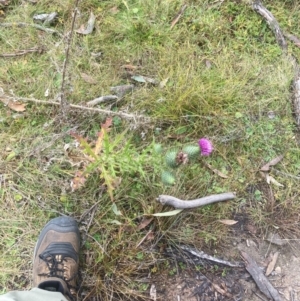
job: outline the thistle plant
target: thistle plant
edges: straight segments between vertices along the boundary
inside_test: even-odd
[[[212,142],[206,138],[202,138],[198,141],[198,145],[187,145],[180,149],[172,149],[166,152],[165,157],[165,162],[167,166],[170,170],[164,170],[161,176],[162,182],[166,185],[171,185],[175,184],[176,178],[174,174],[173,170],[196,160],[201,156],[208,156],[212,153],[213,149]]]

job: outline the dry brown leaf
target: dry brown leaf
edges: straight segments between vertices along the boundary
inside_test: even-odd
[[[147,236],[146,240],[149,240],[147,241],[152,240],[155,238],[154,232],[152,230]]]
[[[149,230],[146,234],[137,245],[136,248],[138,248],[145,240],[149,240],[148,237],[153,231],[151,230]],[[150,239],[151,241],[151,237],[150,235]]]
[[[117,6],[112,7],[109,11],[111,12],[109,13],[116,14],[120,11],[119,10]]]
[[[0,7],[3,6],[7,6],[9,3],[9,1],[7,0],[0,0]]]
[[[82,79],[86,82],[90,84],[97,84],[97,81],[91,76],[85,73],[81,73],[80,76],[81,74]]]
[[[269,184],[271,183],[275,185],[276,186],[280,187],[284,187],[284,185],[280,183],[274,178],[268,174],[266,178],[267,178],[267,183]]]
[[[78,171],[76,171],[75,176],[71,182],[71,188],[73,192],[78,189],[82,187],[83,186],[84,186],[86,179],[86,178],[83,173],[84,172]]]
[[[267,276],[269,276],[274,269],[275,266],[279,255],[279,252],[275,252],[273,256],[271,261],[268,266],[265,274]]]
[[[219,222],[224,224],[227,225],[233,225],[237,223],[238,223],[238,221],[226,219],[221,219],[223,220],[218,220]]]
[[[0,100],[3,104],[7,106],[14,111],[18,112],[22,112],[26,110],[26,108],[25,108],[27,104],[22,103],[9,100],[0,98]]]
[[[176,16],[172,21],[171,24],[171,28],[170,26],[171,30],[177,23],[183,14],[185,10],[187,7],[187,6],[185,3],[181,8],[177,15]]]
[[[211,165],[206,162],[203,161],[204,165],[214,172],[216,174],[222,178],[228,178],[228,176],[224,174],[220,171],[216,169],[214,169]]]
[[[149,225],[153,220],[155,218],[151,217],[153,218],[148,218],[144,217],[140,224],[137,226],[137,230],[139,230],[143,229]]]
[[[284,155],[281,155],[273,159],[269,162],[263,166],[262,166],[260,170],[263,171],[269,171],[271,166],[275,166],[278,163],[283,159]]]
[[[232,295],[230,293],[223,289],[218,285],[214,283],[212,283],[212,285],[216,291],[222,295],[224,295],[230,298],[232,298]]]
[[[125,69],[134,71],[135,70],[138,68],[137,66],[129,64],[125,64],[125,65],[120,66]]]

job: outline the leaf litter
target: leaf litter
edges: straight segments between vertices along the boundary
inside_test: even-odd
[[[0,97],[0,101],[6,106],[10,108],[12,110],[18,112],[24,112],[26,109],[26,105],[28,104],[17,102],[18,101],[14,101],[6,99]]]
[[[91,11],[89,19],[86,26],[83,24],[81,25],[79,29],[75,30],[76,33],[84,35],[87,35],[92,33],[94,29],[96,18],[95,16]]]

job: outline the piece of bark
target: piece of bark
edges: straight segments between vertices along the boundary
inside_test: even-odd
[[[166,195],[161,195],[156,199],[163,205],[169,205],[175,207],[173,208],[182,209],[189,209],[198,207],[218,202],[230,200],[235,198],[236,196],[234,193],[230,192],[226,193],[225,193],[207,196],[202,198],[191,200],[182,200],[172,196]]]
[[[254,260],[245,252],[241,251],[241,254],[245,261],[245,265],[246,269],[250,274],[257,285],[261,292],[267,296],[269,298],[275,301],[283,301],[281,297],[278,292],[268,280],[260,268]]]
[[[121,98],[126,94],[132,92],[134,90],[135,86],[131,84],[132,85],[122,85],[111,87],[110,86],[110,91],[117,95],[120,99]]]
[[[279,254],[279,252],[275,252],[272,258],[272,259],[268,265],[267,269],[265,274],[267,275],[265,276],[269,276],[272,272],[273,271],[277,261]]]
[[[263,6],[260,0],[256,1],[252,4],[253,9],[263,17],[266,21],[274,33],[276,38],[277,42],[281,48],[285,51],[287,50],[287,43],[284,37],[284,35],[280,28],[279,24],[273,15],[268,9]]]
[[[300,47],[300,40],[297,36],[290,34],[284,33],[285,37],[289,39],[291,41],[298,47]]]

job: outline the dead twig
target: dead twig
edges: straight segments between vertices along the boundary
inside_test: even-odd
[[[212,195],[197,199],[193,200],[182,200],[172,196],[166,195],[161,195],[156,199],[163,205],[169,205],[175,207],[173,208],[182,209],[187,209],[194,208],[218,202],[230,200],[235,198],[236,196],[234,193],[230,192],[226,193],[219,194],[213,195]]]
[[[70,109],[71,108],[90,111],[95,112],[106,114],[110,116],[119,116],[123,118],[131,120],[132,119],[136,121],[137,120],[141,120],[145,123],[149,123],[150,122],[150,118],[142,115],[130,114],[123,112],[116,112],[109,110],[102,109],[98,108],[94,108],[78,105],[73,104],[69,104]],[[8,100],[27,102],[31,102],[38,103],[46,105],[56,105],[60,106],[61,104],[60,102],[39,100],[40,99],[17,97],[12,97],[0,94],[2,98],[4,98]]]
[[[293,101],[294,111],[297,127],[300,128],[300,73],[299,69],[298,69],[294,78],[293,85]]]
[[[104,95],[106,96],[102,96],[87,102],[86,105],[90,107],[100,103],[113,100],[117,100],[118,98],[118,96],[114,95]]]
[[[71,30],[69,34],[67,35],[67,39],[65,55],[65,59],[63,64],[62,73],[61,91],[60,92],[61,99],[60,100],[61,104],[60,109],[61,114],[60,114],[63,119],[65,119],[67,112],[68,106],[68,102],[66,96],[66,77],[67,67],[71,45],[73,35],[75,26],[75,22],[77,14],[78,8],[79,0],[76,0],[73,15],[71,26]]]
[[[266,21],[274,33],[276,38],[277,42],[281,48],[285,51],[287,51],[287,44],[283,33],[280,28],[279,24],[273,15],[268,9],[263,6],[260,0],[256,1],[255,1],[252,6],[254,10],[262,16]]]
[[[220,259],[213,256],[211,256],[207,254],[202,251],[198,251],[197,249],[184,245],[179,245],[178,247],[184,251],[198,258],[207,260],[211,261],[215,263],[221,264],[232,267],[244,267],[244,266],[243,262],[230,262],[226,260]]]
[[[63,35],[57,31],[53,29],[42,26],[37,24],[33,24],[21,22],[17,22],[15,23],[0,23],[0,27],[6,27],[4,28],[12,27],[16,27],[20,28],[27,27],[32,27],[45,32],[60,35],[58,36],[63,37]]]
[[[246,267],[246,269],[250,274],[260,290],[263,293],[269,298],[275,301],[282,301],[282,299],[277,291],[268,280],[261,270],[257,264],[247,253],[242,251],[241,254],[245,261]]]
[[[185,3],[181,8],[180,10],[174,19],[172,20],[170,29],[172,29],[177,23],[183,14],[185,10],[187,7],[187,6]]]
[[[33,48],[25,50],[20,50],[14,53],[12,53],[0,54],[0,57],[13,57],[25,55],[29,53],[36,53],[34,52],[41,54],[45,51],[44,50],[43,48],[35,47],[37,48]]]

